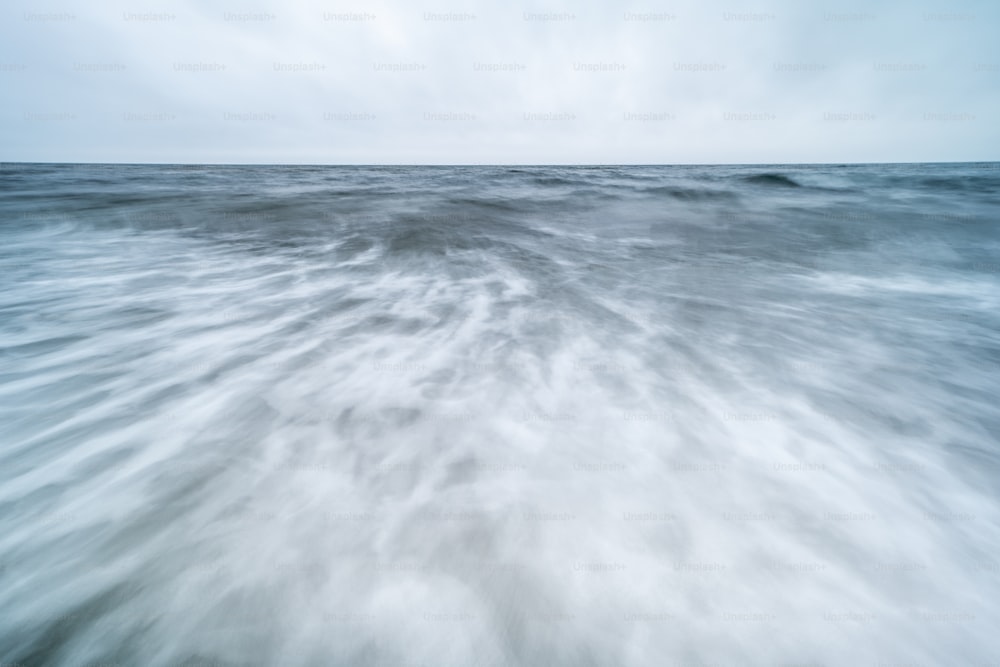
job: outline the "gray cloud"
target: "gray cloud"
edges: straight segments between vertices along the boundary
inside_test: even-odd
[[[815,162],[979,160],[997,159],[1000,58],[994,43],[1000,10],[988,1],[847,3],[807,6],[789,1],[640,3],[550,2],[519,5],[492,0],[410,6],[403,2],[331,3],[226,2],[117,4],[8,2],[0,22],[0,79],[6,103],[0,113],[0,160],[59,161],[393,163],[562,163]]]

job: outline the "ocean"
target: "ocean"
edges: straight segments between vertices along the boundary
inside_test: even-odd
[[[686,665],[997,665],[1000,642],[1000,164],[513,167],[74,165],[3,163],[0,180],[0,665],[65,666]]]

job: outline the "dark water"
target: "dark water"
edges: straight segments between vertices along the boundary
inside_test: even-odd
[[[1000,164],[788,167],[261,167],[3,165],[0,178],[0,662],[28,665],[759,665],[996,664],[1000,621]]]

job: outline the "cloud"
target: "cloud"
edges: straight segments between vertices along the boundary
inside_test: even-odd
[[[0,160],[48,161],[392,163],[658,163],[996,160],[999,59],[993,33],[1000,11],[988,2],[841,4],[811,7],[785,0],[752,5],[723,2],[632,3],[536,2],[520,5],[491,0],[459,4],[258,2],[236,0],[109,6],[9,3],[0,26],[0,79],[7,102],[0,117]]]

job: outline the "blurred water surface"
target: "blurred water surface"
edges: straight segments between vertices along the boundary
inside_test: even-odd
[[[0,181],[0,660],[28,665],[380,665],[987,664],[1000,654],[1000,450],[1000,164],[693,167],[360,167],[3,165]]]

